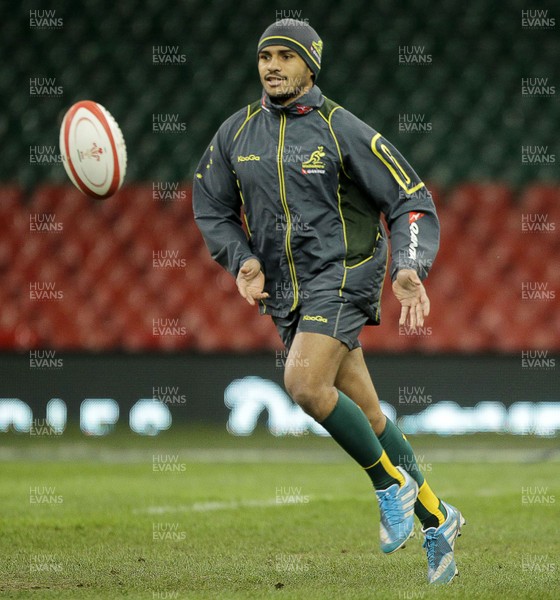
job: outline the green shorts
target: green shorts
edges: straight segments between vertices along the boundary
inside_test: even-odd
[[[361,346],[358,337],[362,329],[368,320],[368,316],[359,308],[346,299],[330,292],[326,294],[314,294],[312,299],[307,299],[286,317],[272,317],[285,347],[289,350],[297,332],[303,332],[318,333],[332,337],[342,342],[351,350]]]

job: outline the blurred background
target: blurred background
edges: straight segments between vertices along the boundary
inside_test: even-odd
[[[216,129],[228,116],[261,94],[256,67],[256,43],[265,26],[280,18],[306,19],[324,39],[323,67],[318,82],[324,94],[343,105],[387,137],[402,152],[431,189],[442,223],[441,251],[426,284],[433,306],[427,326],[416,334],[398,328],[399,305],[385,285],[381,327],[367,327],[360,337],[384,405],[408,432],[464,433],[471,431],[509,431],[553,435],[560,427],[558,360],[560,348],[560,175],[558,167],[560,109],[558,68],[560,45],[557,2],[540,0],[527,9],[525,2],[440,2],[435,12],[411,0],[274,2],[195,0],[167,3],[151,1],[24,2],[1,6],[0,123],[3,156],[0,162],[0,431],[28,431],[39,419],[59,428],[68,420],[80,420],[84,433],[106,434],[119,419],[139,433],[154,434],[177,422],[210,422],[247,436],[259,422],[277,434],[313,430],[313,425],[292,406],[281,387],[285,357],[273,323],[239,298],[233,278],[212,262],[192,218],[191,180],[198,161]],[[105,201],[90,200],[71,185],[59,160],[58,133],[63,114],[76,100],[93,99],[107,108],[121,126],[128,148],[127,177],[122,191]]]

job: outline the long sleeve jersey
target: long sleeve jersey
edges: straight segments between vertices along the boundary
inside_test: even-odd
[[[312,293],[328,291],[347,298],[365,311],[371,324],[379,323],[379,301],[387,264],[387,236],[379,215],[384,213],[391,239],[391,278],[402,268],[414,268],[422,280],[426,277],[439,248],[439,224],[432,198],[425,185],[396,148],[379,133],[345,109],[323,96],[315,85],[302,97],[286,106],[277,105],[267,96],[235,113],[222,124],[200,161],[194,180],[193,203],[195,219],[213,258],[235,276],[244,262],[250,258],[259,259],[265,276],[265,291],[271,296],[260,303],[260,312],[285,317]]]

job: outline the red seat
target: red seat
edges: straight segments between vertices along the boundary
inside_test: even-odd
[[[240,298],[233,278],[211,259],[193,217],[190,187],[179,188],[176,199],[156,200],[151,184],[129,184],[110,199],[100,201],[89,199],[72,186],[42,185],[36,188],[26,206],[21,190],[14,186],[1,186],[0,216],[6,225],[0,244],[0,306],[0,345],[19,348],[40,345],[58,348],[104,350],[111,348],[177,350],[185,349],[251,351],[263,348],[283,348],[272,321]],[[433,306],[423,336],[399,331],[400,305],[393,296],[388,277],[383,293],[381,327],[366,327],[360,336],[365,350],[376,351],[513,351],[540,346],[553,350],[560,348],[560,270],[550,258],[560,255],[560,186],[533,184],[522,190],[515,204],[510,189],[501,184],[467,183],[445,191],[428,184],[438,208],[442,229],[440,252],[426,285]],[[53,282],[65,300],[36,301],[29,297],[29,282]],[[53,213],[63,230],[55,232],[30,232],[30,214]],[[179,335],[154,335],[152,324],[156,318],[174,318],[182,329]],[[523,285],[546,285],[547,298],[522,298]],[[178,260],[180,265],[153,264],[154,251]],[[545,223],[541,231],[522,226],[524,222]]]

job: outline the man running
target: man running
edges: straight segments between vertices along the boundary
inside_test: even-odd
[[[439,247],[439,225],[431,194],[401,154],[379,133],[322,94],[316,83],[321,66],[322,40],[308,23],[287,19],[269,25],[259,40],[257,54],[263,98],[235,113],[222,124],[202,158],[193,183],[194,216],[213,258],[234,276],[241,296],[272,318],[288,351],[284,378],[285,386],[292,399],[327,430],[334,440],[365,470],[373,484],[379,505],[381,551],[391,553],[402,547],[413,532],[414,512],[422,523],[428,562],[428,581],[447,584],[457,573],[453,546],[464,522],[460,511],[436,497],[421,473],[409,441],[383,413],[357,338],[363,327],[380,323],[380,298],[387,267],[388,242],[379,214],[384,213],[390,232],[392,261],[390,269],[393,291],[402,306],[399,325],[422,326],[431,308],[423,283]]]

